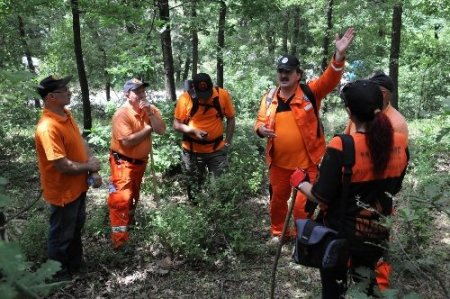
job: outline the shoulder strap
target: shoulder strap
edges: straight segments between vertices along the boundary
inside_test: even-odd
[[[319,115],[316,99],[313,92],[307,84],[299,83],[300,86],[303,92],[312,104],[314,112],[316,116],[318,125],[317,126],[317,137],[320,137],[322,133],[322,129],[321,131],[322,124]]]
[[[355,149],[353,137],[350,135],[344,134],[335,135],[340,137],[342,142],[343,148],[343,158],[342,163],[343,167],[342,188],[340,210],[341,216],[339,232],[342,233],[343,229],[344,217],[347,205],[350,184],[351,182],[352,171],[352,167],[355,162]]]
[[[219,91],[219,87],[216,86],[216,89],[218,96],[213,99],[213,105],[215,109],[216,109],[218,113],[218,117],[222,119],[223,119],[224,116],[222,108],[220,104],[220,98],[219,100],[220,95]]]
[[[275,94],[276,88],[271,88],[268,93],[266,97],[266,107],[269,107],[272,102],[274,94]]]

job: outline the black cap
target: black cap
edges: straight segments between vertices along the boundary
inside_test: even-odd
[[[42,80],[37,87],[37,91],[39,94],[43,99],[50,93],[60,88],[65,87],[72,78],[72,76],[71,75],[61,78],[57,78],[56,76],[52,75],[51,75]]]
[[[373,76],[368,79],[378,85],[383,87],[387,89],[391,92],[393,92],[394,88],[394,83],[390,76],[386,75],[383,71],[378,71],[380,72],[376,72]]]
[[[277,65],[277,69],[281,69],[291,71],[298,68],[300,64],[298,59],[295,56],[287,54],[279,58]]]
[[[193,83],[196,93],[198,97],[206,100],[210,98],[212,96],[213,90],[212,91],[213,87],[212,81],[209,75],[205,73],[199,73],[194,76],[193,77]]]
[[[349,83],[344,86],[341,91],[341,96],[345,102],[345,106],[349,108],[352,114],[356,116],[360,121],[371,121],[374,117],[377,109],[381,111],[383,103],[383,96],[381,91],[378,85],[370,80],[357,80]]]
[[[124,85],[124,92],[127,93],[130,91],[133,91],[141,87],[141,86],[148,87],[149,85],[149,83],[141,81],[141,80],[134,78],[132,79],[127,81]]]

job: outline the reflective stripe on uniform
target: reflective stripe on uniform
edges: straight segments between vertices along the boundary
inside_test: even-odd
[[[112,231],[113,233],[118,232],[126,232],[127,230],[127,226],[112,226],[111,229],[112,227]]]

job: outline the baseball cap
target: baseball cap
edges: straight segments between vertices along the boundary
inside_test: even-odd
[[[376,109],[381,110],[383,103],[383,96],[381,91],[378,85],[370,80],[357,80],[347,84],[342,88],[341,92],[341,96],[345,103],[345,106],[349,108],[352,114],[353,114],[361,121],[370,121],[374,118]]]
[[[58,89],[66,86],[72,78],[72,76],[70,75],[62,78],[58,78],[58,77],[54,75],[50,75],[39,82],[39,84],[36,88],[39,94],[43,99],[50,93]]]
[[[144,82],[136,78],[134,78],[132,79],[127,81],[124,85],[124,92],[127,93],[130,91],[133,91],[141,87],[141,86],[148,87],[150,83]]]
[[[298,59],[295,56],[287,54],[279,58],[277,65],[277,69],[281,69],[291,71],[298,68],[300,64]]]
[[[204,73],[199,73],[193,76],[193,83],[196,93],[199,98],[208,99],[212,96],[213,90],[213,86],[211,78],[208,74]]]
[[[387,89],[392,92],[393,92],[394,88],[394,83],[391,77],[385,74],[384,72],[381,71],[377,72],[373,75],[373,76],[368,79],[378,85],[383,87]]]

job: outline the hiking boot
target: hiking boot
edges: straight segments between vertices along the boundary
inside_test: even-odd
[[[61,282],[69,282],[72,280],[72,276],[70,272],[66,269],[63,269],[54,274],[51,280],[52,283]]]

